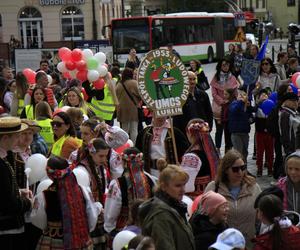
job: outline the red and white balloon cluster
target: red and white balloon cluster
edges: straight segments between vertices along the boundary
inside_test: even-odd
[[[297,72],[293,74],[291,78],[291,80],[294,86],[298,88],[299,90],[300,88],[300,72]]]
[[[104,86],[104,80],[101,78],[106,76],[108,72],[107,65],[105,64],[106,56],[103,52],[99,52],[94,55],[91,49],[86,49],[82,50],[77,48],[72,50],[65,47],[59,48],[58,54],[62,62],[58,63],[57,68],[63,75],[67,79],[75,78],[79,80],[84,81],[88,80],[93,83],[94,87],[97,89],[102,89]]]
[[[22,69],[24,70],[22,71],[27,80],[27,82],[31,85],[36,83],[35,80],[35,79],[37,72],[36,72],[29,68],[24,68],[26,69]],[[51,75],[48,75],[47,73],[48,83],[50,84],[52,83],[52,79]]]

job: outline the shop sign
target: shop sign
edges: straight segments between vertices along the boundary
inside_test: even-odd
[[[46,6],[63,5],[80,5],[85,4],[85,0],[40,0],[40,5],[42,6]]]

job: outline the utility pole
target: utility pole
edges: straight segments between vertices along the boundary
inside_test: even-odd
[[[93,36],[93,40],[97,40],[97,23],[95,15],[95,0],[92,0],[92,15],[93,19],[92,22]]]

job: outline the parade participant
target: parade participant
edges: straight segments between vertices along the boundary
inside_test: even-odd
[[[105,199],[105,191],[109,183],[111,178],[110,173],[107,162],[107,156],[109,152],[109,147],[103,139],[96,138],[89,141],[84,150],[81,154],[78,162],[76,168],[81,169],[88,173],[90,181],[90,187],[94,200],[104,205]],[[96,220],[97,224],[95,230],[91,232],[91,236],[96,249],[105,249],[106,241],[103,225],[104,224],[103,211]]]
[[[205,74],[201,65],[200,61],[194,59],[190,61],[190,69],[197,77],[197,82],[196,80],[197,86],[198,88],[205,91],[206,90],[210,88],[210,86],[208,82],[208,80]]]
[[[104,218],[104,226],[105,230],[113,236],[118,232],[122,230],[126,226],[129,216],[129,209],[133,204],[136,199],[141,199],[146,200],[153,195],[152,189],[154,185],[154,183],[150,176],[147,175],[143,170],[143,154],[137,149],[132,147],[125,150],[122,155],[122,159],[124,170],[122,176],[117,179],[111,181],[109,187],[105,205]]]
[[[236,100],[236,92],[238,92],[234,89],[228,89],[224,90],[224,102],[221,106],[221,122],[224,129],[225,148],[225,153],[232,148],[231,135],[231,134],[229,131],[228,122],[229,124],[229,107],[232,102]]]
[[[59,103],[59,107],[67,106],[72,107],[76,107],[81,109],[83,113],[89,117],[91,117],[95,116],[95,114],[87,105],[83,98],[81,93],[77,87],[71,87],[71,88],[67,90],[66,94],[64,96],[63,100]]]
[[[247,248],[251,246],[251,240],[255,234],[255,225],[256,211],[253,206],[256,198],[261,191],[254,178],[248,175],[245,163],[243,160],[243,156],[236,150],[229,150],[222,159],[217,172],[216,180],[209,183],[204,192],[213,191],[219,193],[225,197],[229,204],[228,225],[241,231],[246,238]]]
[[[191,119],[198,118],[202,119],[209,124],[210,129],[212,129],[213,123],[213,114],[208,94],[203,90],[199,89],[196,84],[197,83],[196,78],[197,80],[195,73],[188,71],[189,85],[189,94],[187,99],[182,109],[183,114],[173,117],[174,126],[183,131],[185,130],[186,126]]]
[[[185,185],[189,178],[186,172],[185,172],[179,167],[175,165],[167,165],[161,172],[159,178],[157,190],[153,198],[142,204],[139,208],[139,215],[141,222],[143,235],[152,237],[155,243],[155,247],[160,250],[168,250],[172,249],[181,250],[181,249],[192,250],[196,249],[192,229],[186,218],[187,210],[187,205],[181,201],[185,192]]]
[[[54,110],[58,105],[54,95],[52,89],[47,87],[48,85],[48,79],[47,74],[43,71],[39,71],[36,75],[35,80],[36,84],[35,85],[36,87],[40,87],[44,90],[46,94],[47,100],[51,108]],[[30,102],[31,96],[32,94],[30,90],[29,90],[27,94],[25,95],[24,100],[24,104],[25,106],[29,104]]]
[[[279,75],[281,84],[289,84],[291,80],[287,77],[286,67],[288,60],[288,56],[287,52],[279,52],[277,55],[277,63],[275,65],[276,70],[278,75]]]
[[[7,85],[5,91],[4,89],[3,98],[0,103],[4,105],[2,106],[6,109],[7,113],[10,113],[10,109],[12,102],[13,97],[16,90],[16,80],[12,79]]]
[[[214,244],[209,247],[210,250],[245,250],[248,248],[245,248],[245,239],[242,233],[239,231],[233,228],[228,228],[230,229],[226,229],[225,231],[218,235],[217,240]]]
[[[292,225],[292,222],[288,218],[284,216],[283,205],[281,200],[277,196],[270,194],[271,195],[266,195],[261,198],[258,203],[258,219],[267,226],[260,235],[257,236],[254,241],[255,245],[254,250],[295,250],[299,248],[300,238],[300,229],[297,227]]]
[[[4,67],[2,70],[2,77],[5,79],[6,83],[11,82],[9,81],[13,80],[14,77],[12,68],[8,67]]]
[[[75,137],[75,132],[73,124],[71,123],[71,119],[68,114],[64,112],[60,112],[56,114],[55,114],[51,123],[54,135],[54,143],[51,150],[51,155],[59,156],[63,158],[68,159],[70,155],[72,152],[80,147],[82,143],[83,142]]]
[[[41,60],[40,63],[40,68],[36,70],[36,72],[43,71],[47,74],[51,74],[51,72],[49,68],[49,64],[48,60]]]
[[[290,154],[294,152],[296,148],[296,135],[298,127],[300,124],[300,117],[298,111],[297,113],[298,105],[298,96],[294,93],[286,93],[281,99],[282,103],[281,107],[279,111],[279,118],[278,122],[279,126],[280,138],[283,148],[283,152],[286,158],[289,154]]]
[[[239,78],[239,76],[241,72],[242,63],[243,57],[243,50],[240,44],[236,44],[235,46],[234,57],[233,69],[233,73],[239,82],[240,82],[238,76]]]
[[[48,84],[49,88],[51,88],[57,101],[61,100],[61,96],[62,84],[61,79],[59,74],[55,72],[51,73],[50,75],[52,78],[52,82]]]
[[[86,187],[80,186],[77,182],[76,178],[72,171],[74,166],[70,166],[65,159],[56,156],[48,159],[46,171],[48,176],[53,182],[47,189],[37,195],[34,204],[34,208],[31,214],[32,223],[36,226],[43,230],[43,234],[40,239],[36,248],[40,250],[47,249],[67,249],[90,250],[94,249],[92,241],[88,232],[94,229],[96,220],[98,215],[102,209],[102,205],[92,200]]]
[[[45,101],[48,102],[47,98],[46,93],[42,87],[35,87],[32,92],[30,104],[25,106],[20,116],[22,118],[26,118],[32,120],[36,119],[35,118],[35,108],[37,104],[41,101]]]
[[[209,182],[215,178],[217,168],[219,161],[219,157],[213,142],[210,136],[209,131],[209,127],[207,123],[200,119],[191,119],[187,125],[186,130],[187,137],[191,145],[184,154],[183,159],[181,166],[187,171],[192,168],[195,168],[196,165],[200,165],[200,172],[196,173],[196,177],[193,190],[187,190],[188,194],[187,195],[193,198],[203,193],[204,189]]]
[[[129,52],[128,58],[125,64],[125,67],[128,67],[126,66],[130,63],[129,62],[133,63],[134,67],[134,68],[138,68],[140,63],[140,61],[136,54],[136,50],[133,48],[131,48]]]
[[[272,173],[274,153],[274,140],[272,136],[267,130],[267,117],[269,117],[265,114],[260,106],[264,101],[268,99],[269,91],[265,89],[263,89],[259,92],[258,97],[257,109],[255,118],[256,140],[257,150],[256,154],[257,158],[256,160],[257,170],[257,177],[258,177],[262,176],[263,170],[263,163],[264,153],[265,155],[268,171],[268,176],[272,178]]]
[[[168,164],[176,164],[176,161],[173,146],[173,140],[170,126],[169,122],[166,117],[157,117],[154,113],[152,119],[152,124],[141,131],[138,135],[136,143],[136,147],[143,153],[144,159],[144,167],[145,171],[157,177],[159,176],[159,172],[156,164],[158,159],[162,158],[166,159]],[[187,149],[189,145],[188,141],[184,135],[181,131],[174,127],[175,143],[176,141],[178,156],[179,162]]]
[[[218,235],[228,228],[227,223],[227,218],[229,209],[227,200],[221,195],[212,191],[209,191],[201,197],[198,210],[191,217],[190,221],[193,231],[195,238],[196,250],[207,250],[209,246],[215,242]]]
[[[216,127],[215,142],[217,149],[220,155],[220,150],[221,146],[223,130],[224,129],[221,122],[221,105],[225,103],[224,96],[224,90],[229,88],[232,89],[238,89],[238,83],[236,79],[232,74],[230,70],[231,67],[229,59],[223,59],[218,62],[216,69],[216,73],[211,82],[211,88],[213,100],[212,105],[213,114],[215,121]]]
[[[84,115],[81,109],[80,108],[72,107],[71,108],[67,108],[69,109],[65,112],[69,115],[70,119],[71,117],[71,122],[73,125],[75,130],[75,134],[77,138],[81,139],[80,127],[84,119]]]
[[[287,77],[290,78],[291,78],[294,73],[298,72],[298,69],[299,63],[297,58],[291,58],[288,60],[288,64]]]
[[[300,192],[299,188],[300,184],[300,152],[296,151],[288,156],[285,161],[285,171],[287,176],[280,179],[279,180],[277,185],[283,191],[284,195],[283,204],[283,208],[286,210],[294,211],[300,213]]]
[[[48,103],[44,101],[41,101],[36,105],[35,110],[35,115],[37,124],[41,127],[40,135],[43,137],[47,144],[49,148],[51,147],[54,142],[54,136],[51,124],[52,118],[52,112],[50,107]]]
[[[116,88],[116,94],[119,101],[119,107],[117,111],[117,120],[120,122],[121,128],[129,134],[131,140],[135,143],[138,132],[138,104],[141,100],[138,90],[138,84],[136,80],[133,80],[133,72],[130,68],[125,68],[122,73],[122,77],[120,82]]]
[[[28,88],[28,84],[27,79],[25,76],[22,72],[18,72],[16,76],[16,90],[13,96],[12,102],[10,110],[10,114],[13,116],[20,116],[22,111],[24,107],[24,98],[27,92]]]
[[[8,152],[16,148],[18,141],[19,133],[27,129],[28,127],[24,122],[23,124],[19,118],[11,117],[4,117],[0,119],[0,192],[1,198],[6,201],[0,203],[0,244],[1,248],[8,250],[16,250],[23,249],[24,243],[24,214],[31,210],[31,204],[32,194],[30,190],[24,189],[19,189],[16,179],[13,162],[8,162]]]

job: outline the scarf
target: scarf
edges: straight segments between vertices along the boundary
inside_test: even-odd
[[[75,176],[72,172],[75,165],[72,165],[67,168],[61,170],[53,169],[49,166],[47,166],[46,170],[49,177],[52,180],[56,183],[60,203],[62,212],[62,217],[64,237],[63,238],[64,245],[64,249],[72,250],[84,248],[90,240],[89,233],[86,210],[83,195],[79,185],[78,184]]]
[[[175,199],[165,192],[161,190],[160,190],[155,193],[155,196],[164,202],[172,208],[176,210],[183,219],[187,222],[186,216],[187,212],[187,206],[184,202],[180,201],[179,201]]]
[[[167,119],[164,124],[160,127],[157,127],[153,126],[153,133],[152,144],[156,145],[160,145],[161,143],[161,136],[164,129],[169,129],[170,127],[170,125]]]
[[[222,85],[226,83],[231,76],[231,72],[225,72],[221,71],[220,74],[220,78],[219,83]]]

